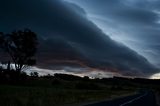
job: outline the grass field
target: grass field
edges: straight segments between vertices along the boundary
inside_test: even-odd
[[[159,80],[139,79],[135,79],[121,78],[117,77],[105,79],[90,79],[87,77],[82,78],[77,76],[62,74],[56,74],[53,76],[44,76],[40,77],[36,76],[26,76],[25,79],[20,77],[21,78],[15,79],[9,79],[7,76],[5,80],[0,81],[0,106],[68,106],[76,104],[75,106],[79,105],[80,104],[87,103],[104,100],[108,100],[121,97],[130,95],[142,89],[147,89],[154,90],[158,92],[160,87],[159,86],[160,81]],[[159,98],[159,95],[156,96]]]
[[[112,89],[114,88],[109,85],[108,86],[104,85],[97,85],[94,83],[83,82],[83,83],[72,81],[63,81],[63,83],[59,84],[55,84],[51,86],[49,84],[49,80],[47,81],[40,80],[40,81],[33,81],[31,85],[30,86],[26,86],[0,85],[0,106],[59,106],[63,105],[64,106],[69,104],[80,103],[95,101],[106,99],[116,98],[122,96],[122,95],[126,95],[134,92],[130,89],[127,90],[125,89]],[[39,86],[35,84],[41,84],[39,83],[42,82],[41,85],[43,85],[44,86]],[[94,87],[93,88],[93,89],[90,88]]]
[[[144,89],[154,90],[157,98],[157,101],[159,101],[160,95],[159,97],[160,91],[160,80],[141,79],[139,78],[134,79],[117,77],[104,79],[89,79],[88,77],[84,77],[82,78],[77,76],[62,74],[56,74],[53,76],[44,76],[40,77],[36,76],[26,76],[22,75],[18,77],[18,78],[14,76],[13,78],[8,76],[8,74],[4,75],[3,72],[0,78],[0,106],[71,106],[76,106],[80,104],[98,101],[105,100],[107,100],[129,95],[141,90]]]

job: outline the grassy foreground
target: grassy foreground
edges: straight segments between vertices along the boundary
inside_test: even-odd
[[[105,99],[109,98],[110,100],[111,96],[116,96],[124,94],[129,92],[123,91],[119,91],[103,90],[98,91],[94,90],[71,90],[60,89],[48,88],[26,87],[8,86],[0,86],[0,104],[4,106],[54,106],[68,104],[85,102],[98,100]]]
[[[113,96],[117,96],[117,97],[121,95],[130,92],[124,91],[116,91],[106,90],[85,90],[67,89],[57,89],[53,88],[35,87],[29,87],[11,86],[2,86],[1,84],[0,89],[0,102],[1,106],[55,106],[68,104],[84,102],[99,100],[107,98],[111,98]]]
[[[63,106],[73,104],[89,102],[110,99],[120,97],[120,96],[129,94],[134,92],[134,90],[128,87],[122,87],[115,85],[107,83],[106,82],[104,83],[93,80],[85,79],[78,79],[74,78],[74,80],[70,79],[71,78],[69,75],[69,80],[68,80],[61,78],[35,78],[25,81],[24,84],[14,85],[16,84],[1,84],[0,87],[0,106]]]
[[[42,77],[34,76],[28,76],[16,79],[13,79],[16,77],[0,77],[0,106],[68,106],[76,104],[75,106],[85,103],[97,101],[106,100],[117,98],[127,95],[132,94],[142,89],[149,89],[155,91],[156,96],[158,102],[160,99],[159,93],[160,89],[160,80],[141,79],[137,78],[133,79],[127,78],[113,77],[115,78],[94,79],[90,79],[87,77],[82,78],[77,76],[61,74],[55,74],[55,76],[46,76]]]

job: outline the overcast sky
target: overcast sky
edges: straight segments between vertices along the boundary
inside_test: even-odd
[[[160,9],[159,4],[160,6],[160,1],[158,0],[65,0],[76,4],[79,6],[84,9],[87,15],[88,19],[92,21],[93,22],[108,35],[113,39],[124,44],[129,47],[136,51],[140,54],[146,57],[151,62],[159,67],[160,65]]]
[[[129,76],[146,77],[150,76],[154,74],[159,73],[159,69],[156,68],[160,66],[160,28],[160,7],[159,9],[160,1],[158,0],[22,0],[0,0],[0,31],[8,33],[16,29],[30,28],[32,30],[37,33],[39,40],[39,47],[37,55],[37,67],[41,68],[45,68],[51,70],[57,69],[57,67],[60,67],[59,63],[62,63],[63,67],[61,67],[61,70],[65,70],[66,72],[70,72],[80,74],[85,74],[89,75],[87,71],[98,72],[96,73],[103,72],[113,72],[119,75]]]

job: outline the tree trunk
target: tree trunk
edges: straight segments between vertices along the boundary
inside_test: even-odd
[[[10,71],[10,61],[8,61],[7,68],[8,71]]]

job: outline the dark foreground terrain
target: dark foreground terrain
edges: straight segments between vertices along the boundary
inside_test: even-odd
[[[159,85],[160,81],[159,80],[137,79],[133,79],[121,78],[117,77],[105,79],[90,79],[87,77],[82,78],[77,76],[62,74],[55,74],[55,76],[49,76],[51,75],[40,77],[39,77],[35,74],[31,75],[33,76],[28,76],[23,74],[22,77],[18,77],[18,79],[14,77],[13,78],[8,76],[6,77],[2,77],[1,75],[0,84],[0,106],[81,106],[85,104],[87,104],[84,106],[118,106],[155,106],[156,103],[158,103],[159,97],[160,86]],[[94,103],[92,102],[97,102],[95,101],[104,101],[102,102]],[[155,93],[157,98],[155,100]]]

